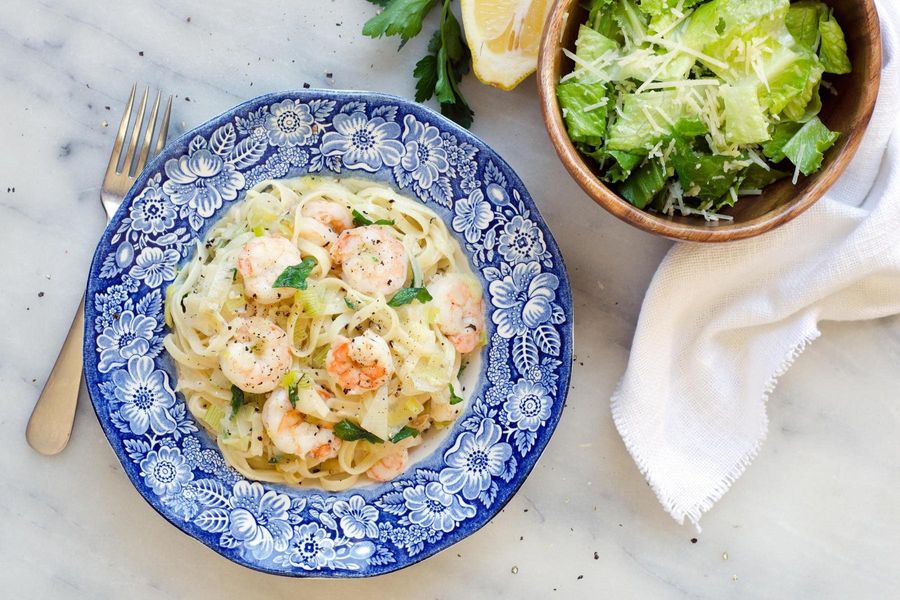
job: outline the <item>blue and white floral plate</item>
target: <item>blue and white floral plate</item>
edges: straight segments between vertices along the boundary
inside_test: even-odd
[[[198,127],[171,144],[144,170],[105,232],[94,257],[87,288],[84,364],[88,390],[102,428],[135,487],[149,504],[179,529],[235,562],[261,571],[292,576],[359,577],[395,571],[437,553],[481,528],[517,491],[544,449],[562,413],[570,375],[573,342],[571,293],[559,250],[520,179],[487,145],[440,115],[401,98],[369,93],[306,90],[268,95],[246,102]],[[335,493],[248,481],[228,466],[209,436],[198,427],[175,388],[176,370],[163,348],[165,289],[192,252],[195,240],[249,188],[264,179],[292,177],[309,173],[370,178],[416,197],[436,211],[455,232],[484,287],[488,301],[488,341],[465,413],[435,449],[396,480]]]

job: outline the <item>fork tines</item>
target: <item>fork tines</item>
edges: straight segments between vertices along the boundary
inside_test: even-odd
[[[145,89],[133,124],[131,120],[137,85],[133,84],[117,134],[106,173],[107,177],[115,174],[133,179],[142,171],[153,149],[152,155],[158,154],[165,145],[170,118],[173,97],[169,95],[159,128],[156,130],[162,93],[157,91],[152,108],[147,112],[147,104],[150,88]],[[130,128],[131,133],[123,160],[122,152],[127,132]],[[138,141],[143,130],[143,137],[138,153]],[[154,146],[154,132],[156,141]],[[147,120],[145,127],[145,116]]]

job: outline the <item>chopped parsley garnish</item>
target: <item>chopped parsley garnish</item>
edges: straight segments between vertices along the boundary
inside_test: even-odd
[[[295,370],[290,370],[284,377],[281,384],[287,389],[290,402],[293,408],[296,408],[299,398],[299,389],[306,389],[311,387],[311,383],[306,373],[301,373]]]
[[[358,307],[357,305],[346,297],[344,297],[344,301],[346,306],[350,309],[355,311]]]
[[[238,411],[243,405],[245,401],[244,394],[243,390],[242,390],[232,383],[231,389],[232,397],[231,401],[232,419],[235,417]]]
[[[419,431],[409,426],[404,426],[393,436],[389,439],[393,443],[397,443],[402,440],[407,438],[419,436]]]
[[[307,279],[310,274],[317,264],[317,260],[313,257],[306,257],[299,264],[288,267],[280,274],[273,284],[273,288],[282,288],[287,287],[305,290],[308,288],[308,284]]]
[[[387,219],[381,219],[373,221],[360,212],[353,208],[352,213],[354,225],[358,226],[379,225],[394,225],[396,221]]]
[[[433,298],[425,287],[410,287],[401,289],[387,302],[388,306],[395,308],[412,302],[417,299],[420,303],[430,302]]]
[[[450,396],[450,400],[449,404],[454,405],[460,403],[464,401],[464,399],[456,394],[454,388],[452,384],[449,385]]]
[[[383,443],[384,440],[350,421],[345,419],[336,424],[334,428],[334,434],[339,438],[345,441],[353,441],[364,440],[374,444]]]

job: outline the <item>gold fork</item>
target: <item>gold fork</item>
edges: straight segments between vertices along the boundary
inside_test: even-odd
[[[65,448],[70,438],[82,375],[82,351],[84,331],[84,296],[81,302],[60,353],[31,415],[26,431],[26,439],[33,449],[45,455],[57,454]],[[172,106],[172,96],[168,97],[167,103],[158,131],[156,126],[162,92],[157,92],[152,108],[146,112],[149,87],[144,92],[123,159],[122,152],[131,119],[136,89],[136,83],[132,88],[118,131],[101,189],[101,202],[110,221],[150,157],[159,153],[165,144]],[[150,115],[146,127],[142,128],[145,115]],[[142,129],[144,133],[138,153],[138,142]],[[156,132],[156,144],[152,143]]]

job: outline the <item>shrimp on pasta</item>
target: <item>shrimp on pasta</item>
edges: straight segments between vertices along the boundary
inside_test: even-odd
[[[367,482],[384,482],[400,476],[467,407],[459,374],[483,346],[485,323],[483,292],[459,245],[440,218],[420,202],[401,195],[381,183],[309,177],[257,183],[212,226],[167,291],[165,312],[170,331],[163,344],[178,368],[177,386],[192,414],[218,444],[228,463],[250,479],[339,490]]]

